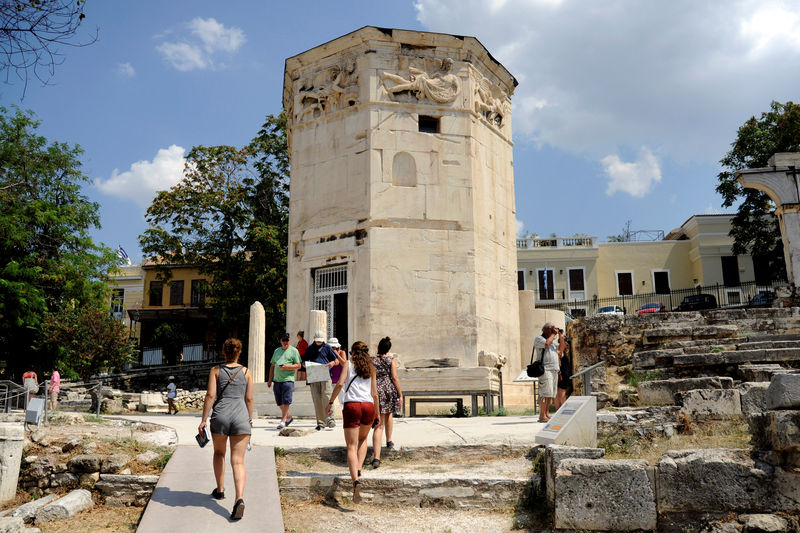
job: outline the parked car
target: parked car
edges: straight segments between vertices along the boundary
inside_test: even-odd
[[[607,306],[602,307],[597,310],[596,315],[624,315],[625,311],[622,307],[615,305]]]
[[[776,298],[776,294],[771,291],[761,291],[755,295],[749,303],[749,307],[772,307],[773,304]]]
[[[642,305],[637,311],[637,314],[653,313],[662,312],[668,311],[665,305],[659,302],[653,302]]]
[[[686,296],[680,304],[672,311],[693,311],[711,309],[717,308],[717,303],[716,299],[713,295],[705,294],[696,294],[694,295]]]

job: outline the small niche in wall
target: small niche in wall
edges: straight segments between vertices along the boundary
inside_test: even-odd
[[[431,116],[419,115],[418,120],[419,132],[428,133],[440,133],[440,118]]]
[[[400,152],[394,155],[392,166],[392,186],[413,187],[417,186],[416,165],[413,156],[406,152]]]

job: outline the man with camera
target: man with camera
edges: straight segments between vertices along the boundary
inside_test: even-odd
[[[539,403],[540,411],[539,422],[546,422],[550,420],[549,411],[550,406],[556,397],[560,358],[566,347],[563,330],[556,328],[553,324],[548,322],[542,327],[542,335],[535,337],[534,342],[534,349],[539,350],[544,372],[538,379],[539,383]]]

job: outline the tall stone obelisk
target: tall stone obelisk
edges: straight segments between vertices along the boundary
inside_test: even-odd
[[[266,379],[265,373],[266,369],[265,358],[265,312],[261,303],[257,301],[251,305],[250,310],[248,353],[248,364],[253,375],[253,379],[254,383],[263,383]]]

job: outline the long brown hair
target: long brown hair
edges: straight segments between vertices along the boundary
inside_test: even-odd
[[[369,352],[369,348],[364,342],[356,341],[351,348],[351,361],[358,376],[365,379],[371,376],[373,366]]]

